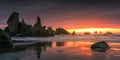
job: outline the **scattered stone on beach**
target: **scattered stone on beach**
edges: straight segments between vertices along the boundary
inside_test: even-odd
[[[102,41],[101,42],[97,42],[92,45],[91,47],[93,51],[103,52],[107,51],[110,47],[107,43],[108,42]]]
[[[11,38],[6,32],[1,29],[0,30],[0,48],[6,48],[14,46],[13,45]]]

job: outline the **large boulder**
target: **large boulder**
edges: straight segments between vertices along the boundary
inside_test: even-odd
[[[107,51],[110,47],[105,41],[100,41],[102,42],[97,42],[92,45],[91,47],[93,51],[103,52]]]
[[[14,46],[13,45],[11,38],[6,32],[1,29],[0,30],[0,48],[6,48]]]

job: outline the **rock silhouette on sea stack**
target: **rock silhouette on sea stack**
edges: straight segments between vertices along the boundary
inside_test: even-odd
[[[37,20],[33,27],[42,27],[40,17],[38,15]]]
[[[11,38],[6,32],[1,29],[0,30],[0,48],[9,48],[13,46],[13,44]]]
[[[24,22],[24,18],[21,23],[21,21],[19,21],[19,13],[17,12],[13,12],[8,19],[7,23],[8,25],[5,29],[5,31],[11,36],[24,37],[28,36],[26,37],[39,37],[54,36],[56,34],[69,34],[65,29],[61,28],[56,29],[56,31],[53,30],[52,27],[48,27],[48,29],[46,26],[42,26],[40,17],[38,15],[36,22],[32,27],[32,25],[28,25]]]
[[[105,41],[101,41],[101,42],[94,43],[91,47],[92,50],[95,51],[99,52],[103,52],[107,51],[110,47]]]

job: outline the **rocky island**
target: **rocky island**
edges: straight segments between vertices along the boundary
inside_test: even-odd
[[[7,24],[8,25],[5,29],[5,30],[10,36],[15,37],[13,36],[17,37],[15,36],[20,37],[40,37],[53,36],[57,34],[57,35],[62,34],[71,34],[69,32],[62,28],[57,28],[56,31],[52,29],[54,28],[50,27],[42,26],[40,17],[38,15],[36,22],[33,26],[31,25],[26,24],[24,21],[24,19],[21,21],[19,21],[19,13],[17,12],[13,12],[8,19]]]

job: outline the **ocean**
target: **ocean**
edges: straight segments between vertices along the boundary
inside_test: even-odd
[[[12,40],[23,41],[31,41],[35,42],[46,41],[97,41],[95,42],[99,41],[103,41],[114,42],[120,42],[120,35],[55,35],[57,36],[49,37],[12,37]]]
[[[25,41],[26,42],[22,42],[18,43],[19,42],[14,43],[14,47],[15,46],[12,50],[0,53],[0,60],[120,60],[120,36],[118,35],[57,35],[53,37],[12,37],[13,40],[21,41]],[[104,52],[93,51],[90,47],[92,47],[90,46],[96,42],[100,42],[98,41],[106,41],[111,48]],[[37,43],[35,46],[34,43]]]

